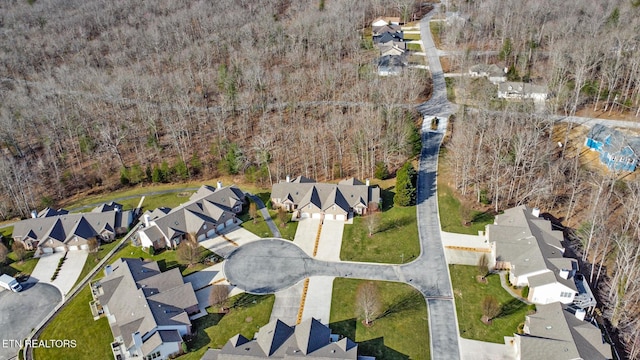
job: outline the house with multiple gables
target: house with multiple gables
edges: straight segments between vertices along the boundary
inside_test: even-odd
[[[546,100],[549,96],[549,92],[547,86],[538,85],[522,82],[503,82],[498,85],[498,98],[524,100],[528,99],[541,101]]]
[[[585,146],[599,153],[601,163],[607,166],[610,170],[619,171],[627,171],[632,172],[636,169],[640,156],[640,137],[636,136],[628,136],[619,131],[600,124],[595,124],[588,133],[585,142]]]
[[[254,339],[250,340],[239,334],[230,339],[221,349],[209,349],[201,359],[205,360],[268,359],[298,359],[307,358],[311,359],[362,360],[376,360],[372,357],[357,357],[357,344],[347,338],[340,338],[331,334],[331,330],[314,318],[310,318],[294,326],[290,326],[277,319],[262,327],[256,334]]]
[[[584,308],[595,306],[595,299],[588,285],[578,270],[578,264],[575,259],[564,257],[563,233],[552,229],[550,222],[539,217],[539,210],[527,208],[525,205],[505,210],[504,214],[497,215],[494,224],[486,226],[485,236],[491,247],[490,267],[499,270],[508,270],[510,283],[519,287],[529,286],[528,300],[536,304],[549,304],[555,302],[559,302],[563,304],[571,304]]]
[[[139,359],[143,360],[160,359],[168,359],[182,351],[183,336],[193,333],[190,316],[199,312],[198,302],[191,283],[185,283],[179,269],[175,268],[161,273],[157,262],[138,259],[121,258],[106,267],[104,277],[91,284],[93,300],[91,305],[94,316],[104,315],[108,320],[114,339],[111,347],[115,359]]]
[[[343,180],[336,184],[320,183],[306,177],[300,176],[292,180],[288,177],[285,181],[274,184],[272,188],[271,199],[274,208],[280,207],[288,211],[294,211],[302,218],[319,218],[333,220],[348,220],[356,214],[363,215],[367,213],[370,204],[380,205],[381,200],[379,187],[369,185],[368,179],[365,184],[354,178]]]
[[[33,212],[31,218],[19,222],[14,225],[13,236],[14,240],[21,243],[29,250],[36,250],[36,254],[40,254],[88,249],[88,240],[94,238],[100,241],[110,242],[117,236],[125,234],[137,216],[137,210],[123,210],[122,205],[112,202],[98,206],[89,213],[71,213],[64,209],[55,210],[48,207],[39,213]]]
[[[566,360],[579,359],[602,360],[613,358],[611,345],[605,342],[600,329],[597,324],[585,320],[585,311],[581,309],[571,309],[557,302],[545,305],[538,305],[534,314],[527,315],[522,334],[515,334],[516,360]]]
[[[478,64],[469,68],[468,72],[471,77],[484,77],[488,79],[493,85],[498,84],[507,81],[506,72],[495,64]]]
[[[223,187],[219,181],[216,187],[204,185],[193,194],[187,202],[173,209],[161,208],[143,214],[144,226],[137,232],[139,244],[145,248],[153,247],[157,249],[162,248],[173,248],[189,236],[193,236],[198,241],[217,236],[219,232],[239,222],[236,215],[242,211],[245,200],[245,194],[235,186]]]

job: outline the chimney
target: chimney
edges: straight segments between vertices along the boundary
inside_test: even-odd
[[[367,177],[367,179],[365,179],[366,186],[370,186],[370,181]]]
[[[559,276],[564,279],[568,279],[569,277],[569,270],[562,269],[561,271],[560,269]]]
[[[290,175],[287,175],[286,178],[286,182],[289,183],[291,179],[290,180]]]
[[[145,227],[149,227],[150,225],[149,226],[150,219],[150,215],[148,214],[144,214],[144,221]]]
[[[37,218],[37,212],[36,210],[32,210],[31,213],[31,217],[33,218]]]
[[[532,211],[532,215],[536,217],[539,217],[540,213],[540,209],[538,208],[533,208]]]
[[[575,313],[576,318],[580,320],[580,321],[584,321],[586,313],[587,312],[583,309],[577,309]]]
[[[221,189],[222,187],[222,183],[221,181],[217,181],[217,189]]]

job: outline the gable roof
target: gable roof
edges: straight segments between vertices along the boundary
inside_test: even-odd
[[[332,343],[330,329],[314,318],[303,320],[299,325],[290,326],[277,319],[265,325],[257,332],[254,340],[249,340],[240,335],[233,336],[220,350],[210,350],[201,358],[207,360],[247,359],[286,358],[307,358],[357,360],[357,345],[349,339],[344,338]]]
[[[636,157],[640,157],[640,137],[636,136],[628,136],[617,130],[601,124],[595,124],[590,130],[587,135],[588,138],[603,144],[603,150],[612,153],[620,153],[627,157],[635,156]]]
[[[515,334],[520,345],[520,359],[525,360],[534,359],[557,360],[582,359],[612,359],[611,346],[603,341],[600,329],[596,326],[588,322],[579,320],[560,303],[556,302],[546,305],[538,305],[535,314],[526,316],[525,327],[525,334]]]

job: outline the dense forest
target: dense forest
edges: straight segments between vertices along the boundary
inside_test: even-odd
[[[577,125],[570,123],[555,123],[525,104],[506,104],[497,100],[492,89],[480,86],[476,80],[461,80],[457,83],[476,100],[477,108],[462,108],[453,121],[452,135],[446,146],[453,184],[467,201],[482,203],[496,212],[515,205],[526,204],[540,208],[566,226],[572,249],[582,261],[581,269],[599,295],[605,318],[615,331],[630,360],[640,357],[640,262],[640,180],[628,173],[607,171],[601,167],[588,166],[583,159],[588,151],[583,145],[585,131],[580,138],[576,136]],[[513,80],[530,81],[548,86],[553,97],[547,102],[547,113],[569,115],[597,113],[614,117],[637,118],[640,110],[640,3],[636,1],[590,1],[560,2],[548,0],[515,3],[503,0],[451,1],[447,10],[459,12],[444,28],[441,40],[446,48],[467,50],[450,57],[460,72],[477,63],[496,63],[509,69],[508,76]]]
[[[226,174],[245,176],[248,180],[267,185],[290,174],[330,180],[347,176],[372,177],[377,164],[396,169],[414,150],[411,142],[419,141],[419,117],[413,107],[429,93],[429,74],[409,71],[398,77],[377,77],[374,52],[363,38],[363,25],[380,15],[399,15],[408,18],[429,9],[426,5],[414,6],[413,1],[396,1],[388,7],[384,1],[210,1],[162,0],[158,1],[50,0],[15,0],[0,2],[0,129],[0,217],[28,214],[31,209],[50,204],[69,195],[93,188],[104,190],[128,184],[175,181]]]

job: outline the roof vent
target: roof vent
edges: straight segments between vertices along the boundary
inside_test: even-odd
[[[539,217],[540,213],[540,209],[538,208],[533,208],[532,211],[532,215],[536,217]]]
[[[559,276],[564,279],[568,279],[569,277],[569,271],[564,269],[563,269],[559,271]]]

